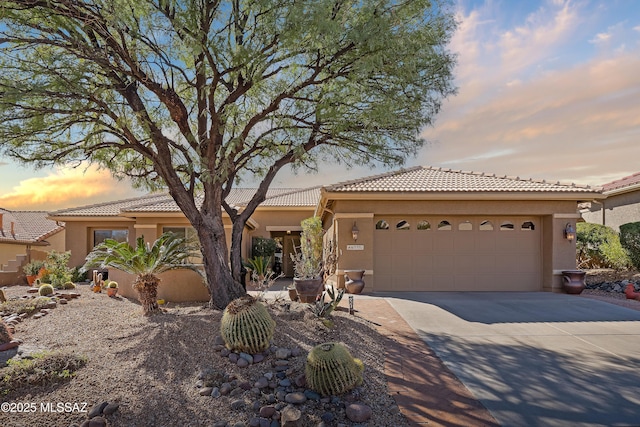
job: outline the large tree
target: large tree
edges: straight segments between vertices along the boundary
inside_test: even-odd
[[[212,304],[221,308],[245,292],[239,282],[241,263],[241,238],[245,224],[264,197],[276,174],[285,164],[314,170],[321,161],[367,164],[400,165],[423,145],[418,131],[432,122],[443,98],[453,93],[452,76],[454,57],[446,48],[456,23],[446,2],[435,0],[5,0],[0,3],[0,145],[4,154],[37,165],[77,165],[87,161],[110,169],[116,177],[128,177],[151,189],[166,187],[196,231],[200,242]],[[248,175],[259,183],[255,194],[241,211],[224,201],[236,182]],[[233,221],[230,255],[225,241],[223,210]]]

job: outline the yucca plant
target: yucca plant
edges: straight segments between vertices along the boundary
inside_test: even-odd
[[[198,271],[193,265],[184,263],[190,256],[193,248],[188,245],[185,240],[172,233],[164,233],[152,244],[145,244],[143,236],[137,239],[135,249],[126,242],[118,242],[109,238],[97,246],[87,255],[83,270],[95,267],[104,268],[112,268],[137,276],[132,286],[138,295],[146,316],[160,310],[157,301],[157,289],[160,282],[158,275],[166,271],[181,268],[187,268]]]

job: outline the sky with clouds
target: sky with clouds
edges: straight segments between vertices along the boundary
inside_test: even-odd
[[[423,165],[594,185],[599,185],[640,171],[640,76],[640,1],[634,0],[520,0],[457,0],[456,5],[459,26],[450,47],[459,57],[455,72],[458,94],[445,101],[433,127],[423,131],[422,136],[428,141],[417,157],[408,161],[407,166]],[[92,169],[34,170],[3,159],[0,163],[0,207],[8,209],[32,209],[51,210],[140,195],[124,182],[113,181],[108,172]],[[347,171],[341,166],[325,164],[320,174],[294,175],[286,171],[281,172],[274,185],[284,187],[298,187],[332,183],[385,172],[383,168],[373,169],[355,167]]]

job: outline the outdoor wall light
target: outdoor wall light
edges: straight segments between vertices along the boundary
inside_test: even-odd
[[[359,230],[357,226],[355,220],[352,229],[352,237],[354,241],[357,241],[359,232]]]
[[[571,241],[575,240],[576,236],[576,233],[574,228],[571,223],[567,223],[564,230],[564,235],[565,239],[566,239],[571,242]]]

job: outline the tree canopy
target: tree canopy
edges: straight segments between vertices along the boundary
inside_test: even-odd
[[[424,144],[418,132],[432,123],[443,98],[454,93],[452,74],[455,58],[446,48],[456,24],[446,1],[415,0],[4,0],[0,5],[0,148],[4,154],[34,165],[95,163],[110,170],[117,177],[131,177],[136,184],[151,189],[166,188],[199,234],[212,298],[219,307],[238,293],[225,270],[228,257],[221,216],[223,208],[233,221],[231,264],[237,282],[240,269],[240,240],[245,223],[259,204],[278,171],[286,164],[313,170],[324,160],[362,164],[400,165]],[[224,199],[238,181],[249,176],[260,183],[254,196],[242,211],[227,204]],[[218,284],[223,282],[230,291],[215,295]]]

